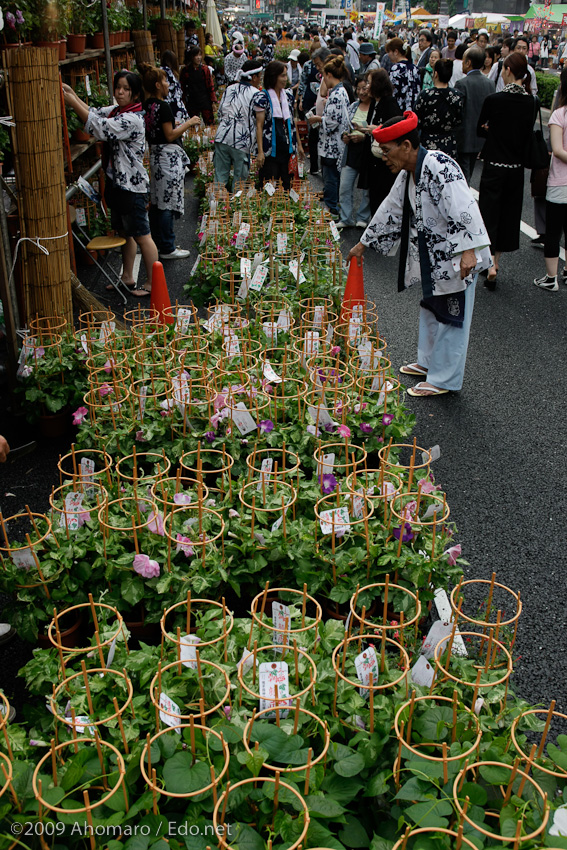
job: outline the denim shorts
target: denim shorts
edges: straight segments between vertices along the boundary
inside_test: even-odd
[[[111,223],[114,230],[126,237],[141,237],[150,234],[150,227],[147,209],[148,195],[145,193],[132,193],[133,197],[133,208],[130,212],[122,214],[111,208]]]

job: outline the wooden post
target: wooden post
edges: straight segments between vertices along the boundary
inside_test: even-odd
[[[12,134],[20,203],[20,225],[22,238],[41,240],[36,245],[28,241],[21,243],[19,251],[24,275],[24,300],[26,315],[22,320],[37,315],[41,317],[57,315],[71,322],[73,317],[64,168],[61,129],[62,124],[58,54],[54,48],[29,48],[25,50],[5,51],[5,65],[7,74],[9,107],[16,124]]]

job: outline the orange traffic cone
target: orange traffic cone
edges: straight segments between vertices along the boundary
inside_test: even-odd
[[[156,261],[153,265],[152,274],[152,282],[150,308],[157,310],[159,312],[162,322],[170,324],[174,322],[172,315],[164,315],[163,309],[167,307],[171,307],[170,299],[165,278],[164,269],[161,262]]]
[[[359,261],[356,257],[352,257],[350,261],[350,265],[345,289],[342,301],[341,315],[340,319],[341,323],[346,323],[348,316],[348,311],[352,311],[353,307],[358,304],[363,305],[365,302],[365,298],[363,277],[362,258],[360,258],[360,266]]]

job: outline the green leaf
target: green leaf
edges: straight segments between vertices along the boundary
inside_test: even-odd
[[[380,796],[386,794],[388,787],[388,779],[391,775],[391,771],[381,771],[381,772],[372,777],[370,781],[367,785],[363,796]]]
[[[486,782],[492,785],[496,785],[507,784],[511,776],[511,772],[508,768],[488,765],[484,765],[479,768],[480,774]]]
[[[447,737],[448,729],[452,727],[453,721],[453,716],[452,709],[447,706],[435,706],[428,709],[424,714],[417,718],[414,718],[414,729],[425,741],[441,741]]]
[[[347,805],[356,797],[360,790],[364,787],[362,783],[355,779],[349,779],[341,777],[334,773],[328,773],[322,784],[321,789],[334,799],[343,805]]]
[[[344,843],[346,847],[353,848],[364,848],[368,847],[370,842],[368,834],[360,822],[360,820],[352,815],[347,816],[347,825],[339,833],[339,839]]]
[[[231,829],[230,841],[231,845],[239,848],[239,850],[265,850],[266,845],[260,834],[250,826],[238,824],[235,829]]]
[[[558,766],[567,771],[567,753],[550,743],[547,746],[547,752],[552,761]]]
[[[190,751],[183,751],[175,753],[163,766],[163,776],[167,791],[171,793],[188,793],[195,792],[207,786],[210,781],[210,772],[206,764],[199,762],[193,763],[193,758]]]
[[[334,770],[339,776],[350,777],[357,775],[364,769],[365,765],[363,757],[358,753],[352,752],[351,754],[334,762]]]
[[[332,818],[339,817],[346,811],[336,800],[328,796],[309,795],[304,798],[309,810],[310,814],[315,816]]]
[[[46,790],[41,793],[46,803],[53,805],[58,806],[61,801],[65,796],[65,792],[61,786],[55,786],[55,787],[44,789]]]
[[[432,796],[436,796],[436,788],[426,780],[419,779],[418,777],[412,776],[401,788],[394,799],[416,801],[414,802],[430,800]]]
[[[418,827],[425,827],[446,828],[448,824],[447,816],[448,818],[453,810],[451,805],[448,801],[442,800],[437,800],[429,802],[419,802],[414,804],[404,811],[404,815],[410,818]]]
[[[463,800],[468,796],[471,804],[484,807],[487,801],[487,792],[483,787],[475,783],[469,782],[463,784],[461,791],[459,793],[459,798]]]

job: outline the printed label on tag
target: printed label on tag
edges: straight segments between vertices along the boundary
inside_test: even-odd
[[[313,325],[314,328],[321,329],[323,321],[325,309],[324,306],[319,305],[314,308],[314,312]]]
[[[86,213],[85,209],[81,207],[75,208],[76,218],[77,224],[81,227],[85,227],[87,223],[86,217]]]
[[[88,74],[85,77],[85,85],[87,96],[91,96],[92,94],[92,90],[90,82],[90,78]]]
[[[434,668],[426,658],[424,655],[421,655],[415,664],[411,669],[410,673],[413,683],[425,687],[429,687],[432,685],[434,677]]]
[[[256,291],[260,291],[267,276],[269,271],[267,267],[263,265],[259,265],[256,269],[253,276],[252,280],[250,284],[250,289]]]
[[[237,404],[236,409],[232,411],[232,420],[240,432],[241,435],[243,436],[256,430],[257,426],[255,421],[246,407],[244,401]]]
[[[243,222],[240,226],[237,236],[235,246],[237,250],[243,248],[249,235],[250,231],[250,223]]]
[[[291,617],[290,608],[282,603],[276,602],[272,602],[272,619],[274,629],[281,629],[285,631],[274,631],[273,636],[273,643],[284,646],[289,646],[289,631]]]
[[[316,426],[319,428],[332,424],[332,419],[328,411],[320,405],[315,406],[308,406],[308,412]]]
[[[264,258],[264,256],[262,252],[257,252],[254,256],[252,266],[252,273],[254,273],[259,265],[263,262]]]
[[[82,347],[84,352],[89,355],[89,350],[87,340],[87,336],[86,334],[82,334],[80,338]]]
[[[237,294],[237,298],[243,300],[247,297],[249,289],[250,283],[250,278],[244,278],[238,290]]]
[[[67,527],[71,531],[76,531],[79,527],[79,515],[82,510],[82,505],[84,494],[81,492],[71,492],[66,495],[65,500],[65,511],[60,515],[59,525],[63,528]]]
[[[362,519],[364,515],[364,498],[358,495],[353,497],[352,506],[352,510],[353,514],[356,519]]]
[[[446,591],[442,588],[438,588],[434,593],[434,600],[441,622],[452,622],[452,609]],[[453,650],[456,654],[464,656],[468,655],[464,641],[458,629],[457,628],[453,644]]]
[[[239,340],[235,333],[231,329],[228,334],[226,348],[227,354],[230,359],[240,354],[240,345]]]
[[[289,193],[291,199],[294,203],[298,202],[300,197],[298,193],[292,188]]]
[[[273,218],[274,217],[270,216],[268,222],[268,224],[266,230],[266,236],[270,236],[272,228],[273,224]]]
[[[331,221],[330,223],[330,227],[331,233],[335,242],[339,242],[340,240],[340,234],[335,221]]]
[[[284,254],[287,250],[288,241],[288,237],[287,233],[277,233],[277,254]]]
[[[277,324],[279,328],[287,332],[290,328],[292,319],[290,312],[286,308],[282,308],[278,316]]]
[[[300,284],[305,282],[306,278],[304,274],[299,267],[298,260],[291,260],[288,265],[289,269],[293,276]]]
[[[253,198],[256,193],[256,191],[255,187],[252,186],[248,191],[246,197],[249,199]]]
[[[263,367],[263,375],[265,379],[273,383],[278,383],[282,382],[282,378],[276,374],[271,365],[269,360],[265,360]]]
[[[304,344],[303,348],[304,354],[304,358],[310,357],[314,355],[318,352],[319,348],[319,332],[315,331],[308,331],[305,335],[304,340]]]
[[[252,275],[252,261],[248,258],[241,258],[240,263],[240,273],[242,278],[250,278]]]
[[[302,161],[298,161],[298,176],[303,179],[304,173],[304,162]]]
[[[452,631],[452,623],[439,620],[433,623],[421,647],[421,654],[428,659],[432,659],[434,656],[435,649],[440,641],[450,635]],[[447,641],[444,646],[445,651],[448,646]]]
[[[271,196],[275,193],[276,190],[272,183],[269,182],[265,184],[264,188],[270,197]]]
[[[199,265],[201,259],[201,255],[199,253],[192,268],[190,273],[190,277],[193,277],[195,274]]]
[[[283,661],[279,662],[265,662],[259,665],[259,692],[261,696],[260,703],[260,710],[275,708],[276,688],[278,702],[279,714],[282,719],[288,716],[288,709],[282,710],[282,706],[291,706],[291,700],[289,700],[289,679],[288,666],[286,662]],[[275,712],[270,712],[262,716],[266,718],[275,717]],[[282,704],[282,700],[286,700]]]
[[[274,345],[277,344],[278,332],[278,327],[277,322],[264,322],[262,326],[265,335],[268,341],[272,342]]]
[[[318,470],[318,475],[321,476],[325,474],[332,474],[335,460],[335,453],[329,453],[327,454],[323,454],[321,463]]]
[[[233,215],[232,223],[235,228],[239,228],[242,220],[242,212],[240,211],[235,211]]]
[[[174,702],[162,691],[159,698],[159,715],[162,722],[169,726],[176,726],[184,721],[181,720],[181,711],[178,705]],[[178,716],[171,716],[165,713],[166,711]],[[181,735],[181,731],[178,727],[175,731]]]
[[[377,685],[379,674],[378,663],[374,647],[370,646],[367,649],[362,651],[355,659],[355,667],[358,679],[364,685],[370,685],[370,676],[372,673],[373,681],[373,686]],[[361,696],[369,698],[369,690],[361,687],[359,690]]]
[[[210,214],[213,215],[216,213],[218,205],[218,201],[215,199],[211,199],[210,202]]]
[[[35,561],[33,557],[32,550],[29,546],[10,553],[11,559],[18,568],[28,569],[35,566]]]
[[[260,480],[257,486],[257,490],[258,492],[262,491],[263,487],[268,485],[269,479],[268,474],[272,472],[273,466],[273,458],[267,458],[262,461],[261,466],[261,471]]]
[[[351,341],[357,339],[360,334],[361,330],[362,323],[360,318],[354,315],[349,322],[349,338]]]
[[[201,638],[195,635],[188,634],[181,636],[180,651],[180,655],[183,666],[193,669],[198,669],[197,665],[196,646],[201,642]]]
[[[72,717],[66,717],[65,722],[70,728],[74,727],[78,735],[85,735],[87,734],[94,738],[95,731],[95,727],[92,725],[90,716],[84,715],[76,715],[75,717],[74,724]]]
[[[324,511],[320,515],[320,527],[323,535],[334,533],[336,535],[340,537],[344,536],[350,529],[350,520],[348,507],[340,507]]]
[[[183,334],[187,331],[191,322],[192,314],[190,308],[180,307],[177,310],[175,328],[175,332]]]
[[[82,481],[91,486],[85,486],[85,492],[90,495],[94,492],[94,487],[91,485],[94,483],[95,461],[89,458],[82,458],[80,462],[80,476]]]

